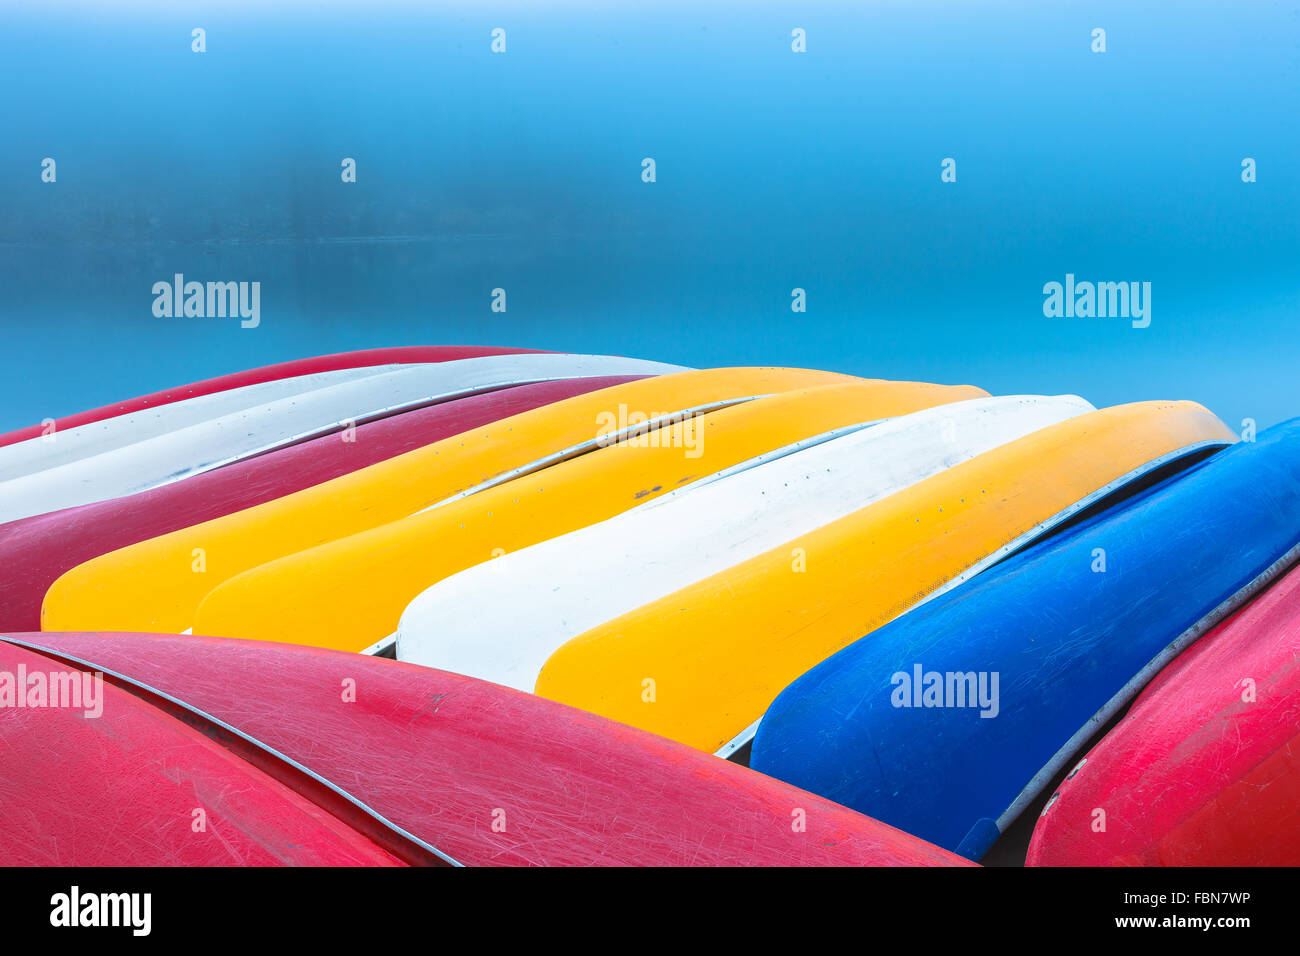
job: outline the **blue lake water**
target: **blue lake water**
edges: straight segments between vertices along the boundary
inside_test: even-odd
[[[1247,417],[1262,427],[1300,412],[1300,6],[1294,3],[648,3],[286,5],[130,3],[119,13],[60,0],[0,7],[0,430],[235,369],[312,354],[382,345],[473,343],[626,354],[692,365],[793,364],[877,377],[975,383],[995,392],[1075,392],[1100,405],[1153,398],[1195,398],[1236,428]],[[250,330],[227,318],[156,318],[151,287],[178,272],[193,280],[261,282],[261,324]],[[1081,281],[1151,282],[1151,326],[1136,330],[1126,318],[1046,318],[1043,285],[1071,273]],[[492,289],[506,289],[507,312],[490,310]],[[343,158],[356,159],[357,182],[341,182]],[[807,312],[791,311],[792,289],[806,289]],[[191,51],[192,28],[206,30],[206,53]],[[807,53],[792,52],[792,29],[806,30]],[[1092,52],[1092,29],[1106,29],[1106,53]],[[43,158],[56,160],[56,182],[41,182]],[[956,159],[956,182],[941,182],[943,159]],[[1257,182],[1241,181],[1245,157],[1256,160]],[[656,182],[642,182],[643,158],[656,160]],[[490,50],[495,27],[506,30],[506,52]]]

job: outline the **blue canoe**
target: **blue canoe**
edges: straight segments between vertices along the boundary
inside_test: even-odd
[[[1300,556],[1300,419],[1294,419],[1221,453],[1007,560],[964,585],[858,640],[788,686],[766,712],[755,737],[750,766],[970,857],[979,858],[1085,742],[1173,657]]]

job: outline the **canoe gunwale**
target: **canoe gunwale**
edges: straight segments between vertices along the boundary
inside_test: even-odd
[[[889,419],[874,419],[829,430],[769,451],[737,463],[717,472],[702,477],[690,483],[644,503],[638,507],[644,509],[656,507],[721,479],[733,476],[811,448],[883,423]]]
[[[244,414],[273,403],[296,400],[324,389],[370,381],[410,367],[395,363],[356,369],[343,369],[254,384],[210,395],[198,396],[134,413],[51,433],[40,441],[28,440],[0,447],[0,483],[25,480],[40,473],[73,466],[103,456],[119,454],[130,447],[160,439],[173,432]],[[45,445],[52,439],[54,446]]]
[[[319,438],[342,432],[347,427],[368,424],[399,414],[503,390],[525,384],[542,384],[531,381],[485,386],[465,391],[442,393],[367,411],[347,419],[341,419],[267,444],[254,449],[182,471],[134,492],[150,491],[233,464],[258,458]]]
[[[1207,449],[1230,447],[1234,442],[1218,439],[1207,439],[1166,453],[1109,482],[1058,512],[983,558],[960,575],[923,598],[912,608],[919,607],[944,594],[1014,553],[1034,543],[1070,518],[1130,484],[1167,465]]]
[[[691,417],[747,403],[779,393],[766,393],[730,399],[720,400],[679,410],[642,423],[632,425],[613,433],[581,442],[504,472],[425,507],[414,513],[418,515],[471,496],[508,482],[585,455],[605,447],[611,447],[621,441],[647,433],[654,429],[677,423]]]
[[[370,656],[385,657],[391,656],[386,652],[391,650],[395,650],[397,642],[397,633],[394,632],[360,651],[361,654]],[[397,659],[394,655],[393,659]]]
[[[392,346],[347,351],[285,361],[265,366],[222,374],[198,381],[169,387],[136,397],[115,401],[95,408],[54,419],[54,427],[61,432],[144,411],[156,410],[166,405],[244,387],[326,372],[390,365],[432,364],[469,358],[497,355],[542,354],[546,351],[503,346],[444,345],[440,346]],[[0,435],[0,449],[42,436],[42,426],[38,424],[18,428]]]
[[[1,632],[0,641],[61,661],[100,673],[135,695],[163,701],[189,718],[196,718],[236,738],[277,762],[287,766],[338,797],[376,825],[378,829],[399,838],[389,843],[409,843],[416,849],[415,855],[409,847],[403,853],[400,845],[386,847],[391,852],[411,863],[413,855],[417,857],[432,856],[438,863],[461,868],[464,864],[394,823],[350,793],[289,756],[228,723],[149,684],[75,655]],[[321,811],[337,817],[328,807],[321,806]],[[353,826],[347,820],[341,820],[345,825]],[[302,793],[306,799],[312,799],[308,794]],[[199,731],[210,737],[200,726]]]
[[[261,456],[318,438],[337,433],[350,426],[368,424],[394,415],[517,387],[571,379],[604,376],[577,374],[573,375],[557,375],[505,380],[424,396],[404,402],[369,410],[345,419],[340,419],[314,428],[223,459],[189,469],[169,477],[165,480],[138,490],[147,491],[232,464]]]
[[[1000,834],[1015,820],[1069,762],[1098,729],[1103,726],[1170,662],[1182,652],[1245,605],[1257,594],[1300,562],[1300,541],[1284,554],[1167,645],[1133,676],[1093,715],[1076,731],[1035,775],[995,822]]]

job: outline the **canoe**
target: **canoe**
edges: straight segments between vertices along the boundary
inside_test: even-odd
[[[774,456],[803,457],[790,450],[889,416],[981,394],[977,389],[913,383],[867,383],[825,386],[783,393],[710,412],[683,424],[655,429],[632,442],[607,447],[465,498],[253,568],[213,589],[198,607],[194,633],[312,644],[346,650],[387,651],[405,607],[433,583],[494,557],[604,519],[669,492],[684,489]],[[502,651],[495,632],[483,641]],[[488,676],[458,667],[447,668],[464,674]],[[334,599],[341,592],[350,595],[345,603]]]
[[[152,693],[168,695],[262,747],[328,781],[353,802],[453,861],[473,865],[955,865],[965,861],[877,822],[748,770],[611,722],[485,682],[389,660],[292,645],[171,635],[36,634],[10,635],[8,640],[34,643]]]
[[[198,474],[238,460],[410,408],[513,385],[564,378],[615,375],[654,375],[682,370],[677,366],[618,357],[557,354],[493,356],[405,367],[283,398],[174,430],[112,450],[0,483],[0,522],[135,493]],[[217,400],[217,395],[195,401]]]
[[[198,605],[208,592],[235,575],[272,560],[393,521],[588,452],[619,435],[638,435],[647,428],[646,416],[667,418],[777,392],[820,384],[862,382],[850,376],[796,369],[737,368],[694,371],[645,379],[558,402],[456,436],[258,506],[151,539],[86,562],[61,576],[48,590],[42,609],[43,630],[103,629],[180,632],[191,628]],[[203,575],[191,571],[196,547],[207,557]],[[613,417],[610,431],[600,430]]]
[[[541,669],[535,692],[707,750],[729,754],[750,739],[755,724],[779,692],[809,668],[938,591],[958,584],[1110,491],[1178,457],[1234,441],[1236,435],[1201,406],[1188,402],[1150,402],[1104,409],[1061,422],[949,468],[850,515],[589,630],[560,647]]]
[[[272,500],[448,437],[557,400],[629,381],[628,377],[594,377],[519,386],[420,408],[358,426],[349,442],[337,434],[324,436],[145,492],[0,524],[0,619],[0,630],[39,630],[41,602],[50,585],[65,572],[83,562],[137,542]]]
[[[754,742],[750,765],[977,859],[1101,727],[1174,655],[1221,620],[1300,553],[1300,425],[1299,418],[1244,441],[1014,557],[968,584],[869,635],[793,682],[768,709]],[[1230,684],[1241,676],[1218,674]],[[976,682],[980,700],[970,706]]]
[[[0,447],[44,436],[51,430],[61,434],[77,427],[189,399],[273,381],[324,372],[384,365],[439,362],[492,355],[532,353],[538,350],[501,347],[460,346],[412,346],[361,350],[300,359],[229,374],[156,392],[56,419],[52,423],[27,426],[0,435]]]
[[[548,657],[568,640],[603,623],[810,532],[957,463],[1052,424],[1095,409],[1075,396],[1019,396],[975,399],[919,411],[836,438],[712,482],[686,488],[608,520],[482,564],[440,581],[419,595],[402,614],[397,651],[399,659],[443,668],[531,692]],[[526,607],[527,627],[519,627],[519,613]]]
[[[1124,718],[1075,766],[1045,806],[1029,844],[1029,865],[1294,866],[1300,863],[1300,633],[1300,568],[1294,568],[1231,618],[1181,653],[1141,692]]]
[[[318,373],[251,385],[202,396],[53,433],[47,437],[0,447],[0,482],[7,482],[112,452],[202,423],[216,421],[272,402],[295,398],[333,386],[367,380],[410,366],[385,365]]]
[[[5,786],[0,789],[0,866],[39,866],[398,865],[398,858],[281,781],[226,750],[195,729],[106,681],[94,697],[101,714],[87,719],[87,708],[6,706],[0,713],[0,739],[5,751]],[[0,673],[31,688],[82,676],[61,662],[0,641]]]

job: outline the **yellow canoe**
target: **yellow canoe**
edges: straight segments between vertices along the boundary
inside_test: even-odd
[[[566,399],[436,443],[264,504],[145,541],[93,559],[66,572],[48,590],[42,608],[43,630],[120,630],[181,632],[191,627],[200,601],[221,582],[264,563],[405,517],[475,488],[595,447],[601,438],[654,418],[816,385],[862,383],[864,378],[810,370],[775,368],[727,368],[684,372],[636,381]]]
[[[974,387],[872,382],[797,390],[736,405],[694,419],[690,427],[666,426],[631,442],[602,449],[448,504],[260,566],[235,577],[213,590],[201,603],[194,624],[195,633],[243,638],[286,641],[356,651],[371,648],[394,634],[404,607],[427,587],[465,568],[605,519],[706,476],[831,431],[986,394]]]
[[[1234,433],[1200,405],[1189,402],[1144,402],[1100,410],[1059,423],[971,459],[807,535],[582,633],[553,653],[537,677],[536,693],[707,750],[726,754],[743,744],[773,698],[796,678],[837,651],[1074,512],[1083,503],[1188,449],[1235,441]]]

